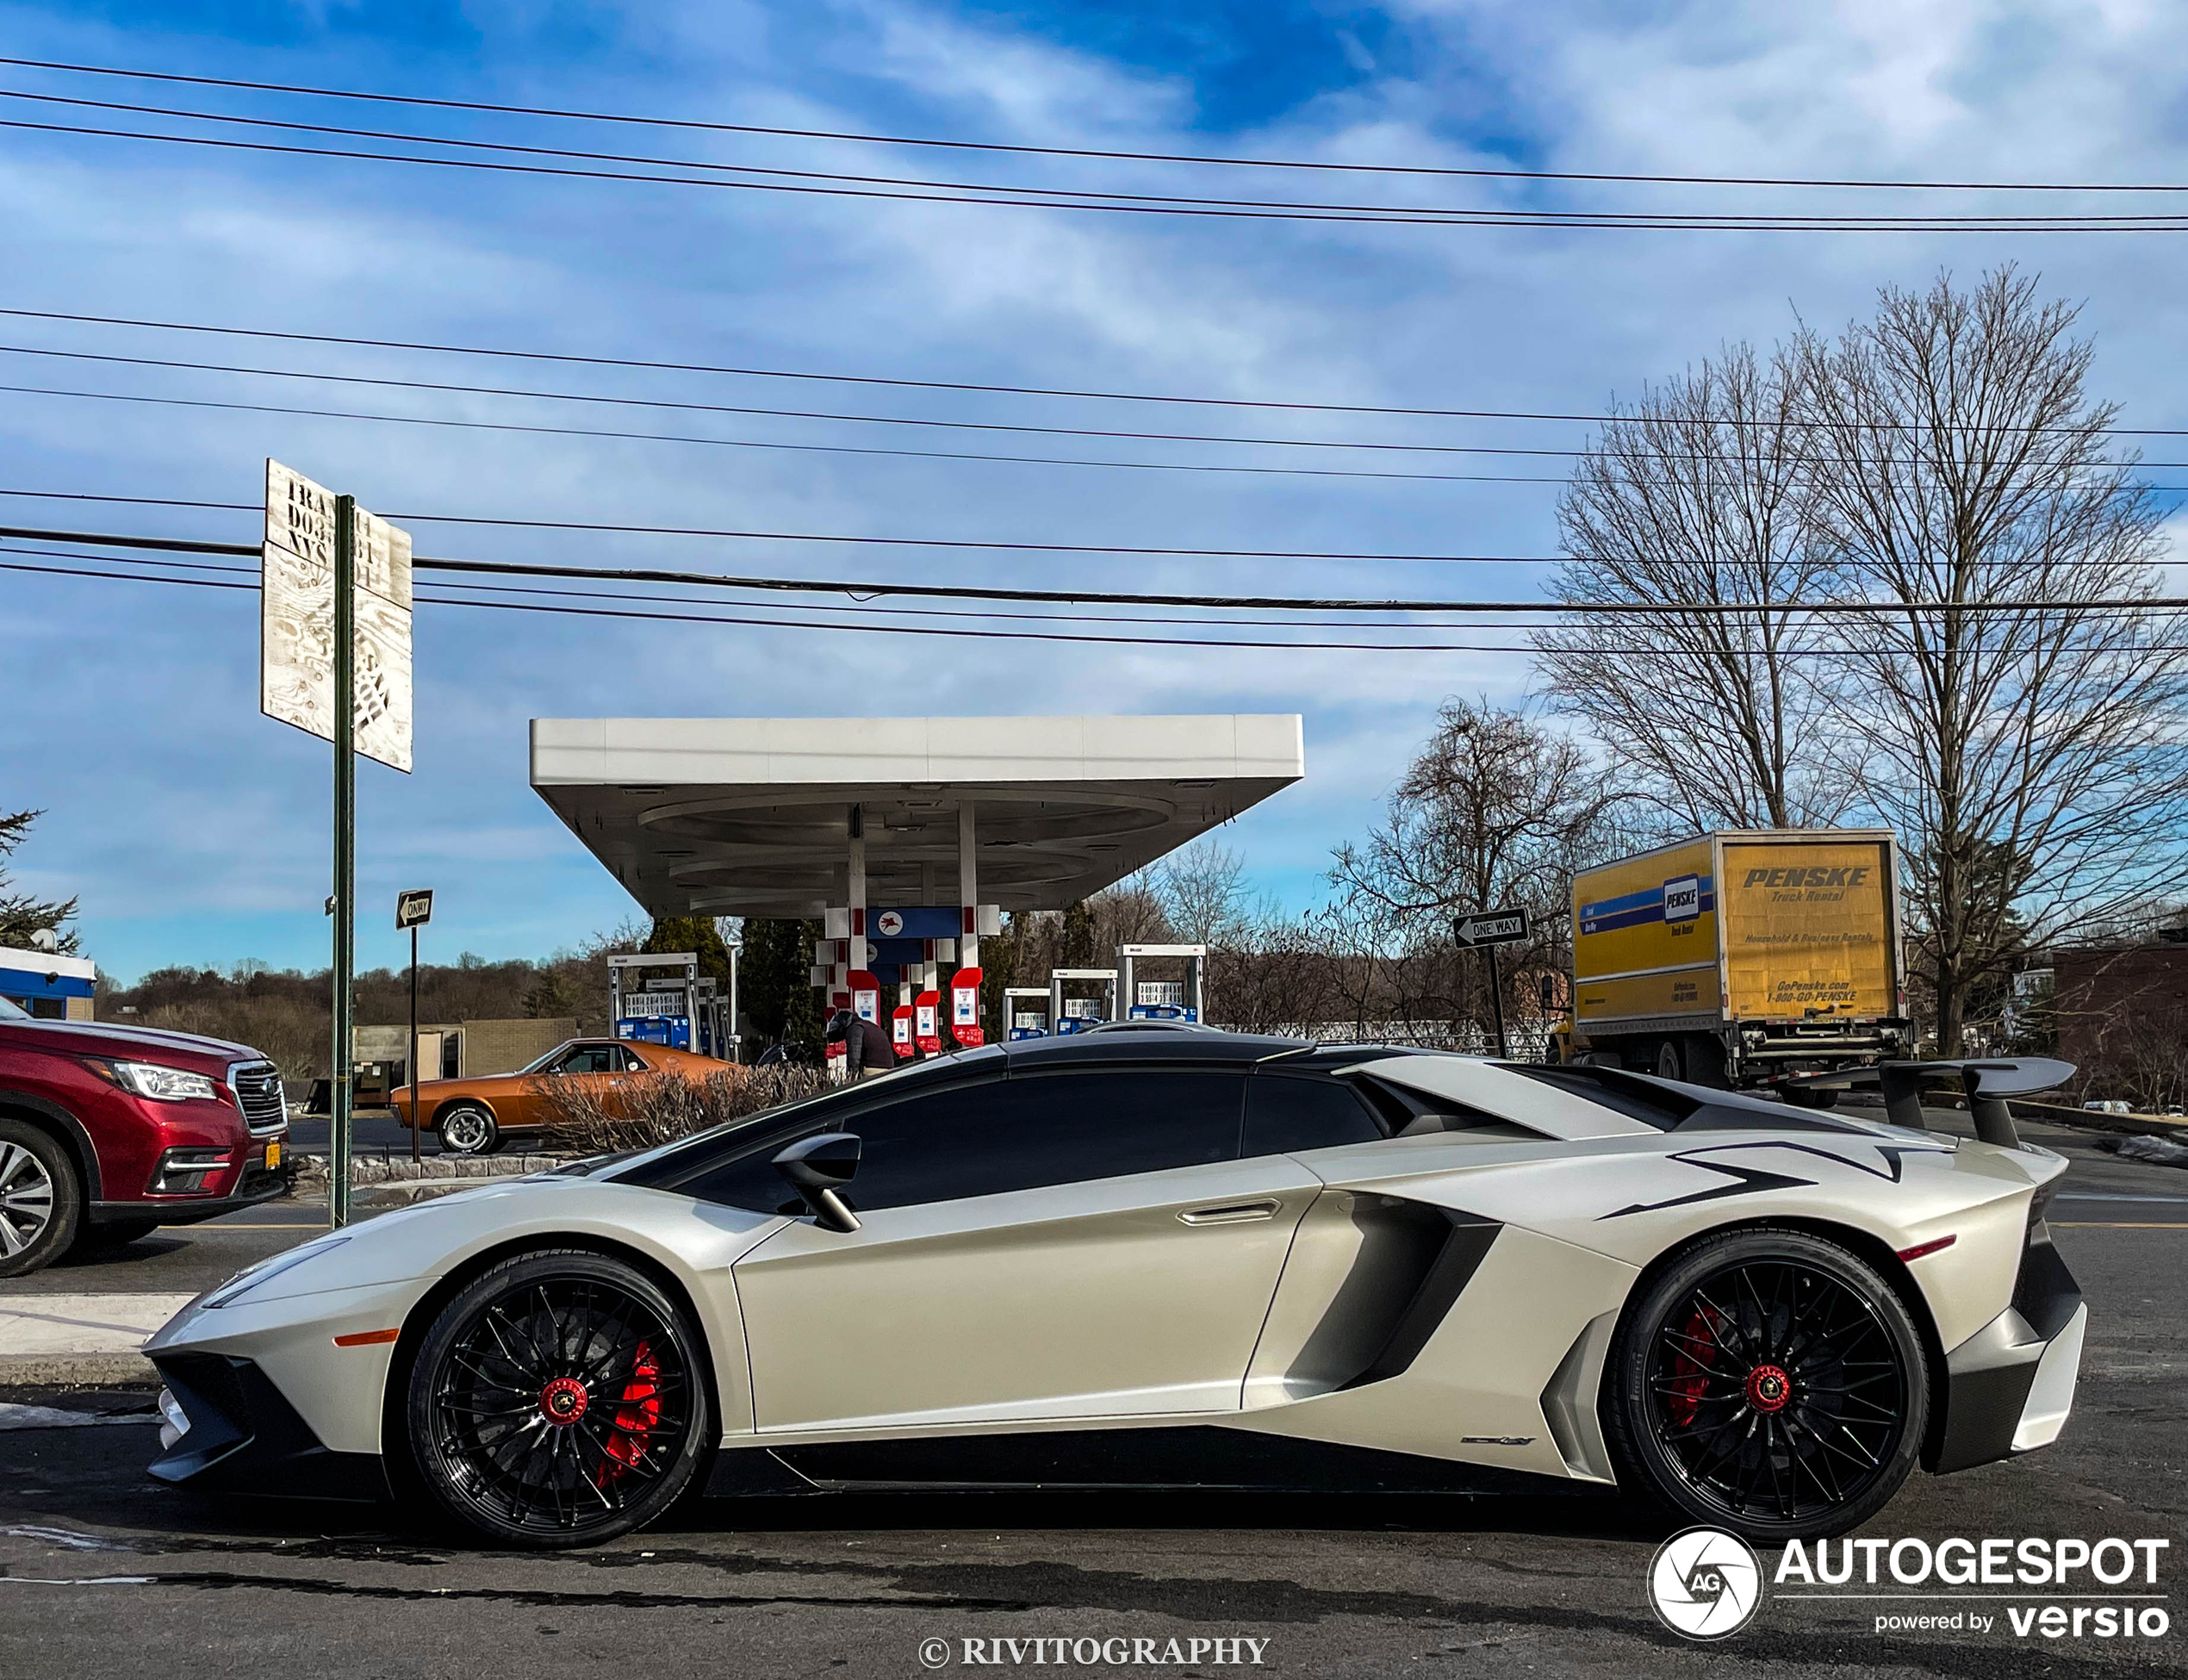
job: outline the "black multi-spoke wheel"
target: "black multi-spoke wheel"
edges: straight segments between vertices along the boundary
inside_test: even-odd
[[[1686,1515],[1764,1541],[1843,1533],[1880,1509],[1899,1488],[1918,1458],[1927,1419],[1927,1376],[1923,1343],[1903,1301],[1868,1264],[1838,1245],[1805,1233],[1765,1229],[1704,1240],[1676,1259],[1628,1309],[1606,1374],[1603,1416],[1624,1465]]]
[[[676,1306],[649,1279],[612,1259],[571,1251],[525,1255],[498,1264],[451,1300],[433,1322],[411,1367],[408,1417],[412,1453],[426,1487],[451,1514],[500,1542],[559,1546],[600,1540],[657,1517],[688,1485],[708,1438],[708,1399],[696,1340]]]

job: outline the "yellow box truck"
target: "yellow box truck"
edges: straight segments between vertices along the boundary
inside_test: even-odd
[[[1572,1059],[1624,1066],[1708,1086],[1746,1087],[1911,1055],[1914,1043],[1904,1005],[1898,849],[1891,830],[1718,831],[1579,873],[1574,882],[1572,1016],[1563,1053]],[[1831,1096],[1789,1085],[1787,1094],[1819,1104]]]

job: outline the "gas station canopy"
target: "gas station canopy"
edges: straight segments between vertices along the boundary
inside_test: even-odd
[[[836,905],[958,905],[967,863],[977,868],[979,900],[1007,910],[1060,909],[1149,864],[1303,775],[1302,722],[1298,715],[959,718],[533,719],[530,778],[538,793],[650,913],[812,917]],[[854,832],[863,843],[863,892],[851,887]],[[960,840],[970,836],[976,858],[962,858]]]

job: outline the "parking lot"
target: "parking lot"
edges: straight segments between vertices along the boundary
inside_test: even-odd
[[[159,1487],[143,1473],[155,1450],[146,1390],[13,1391],[0,1398],[115,1420],[0,1430],[0,1674],[170,1675],[213,1661],[234,1674],[540,1676],[598,1664],[644,1674],[905,1674],[971,1665],[1213,1673],[1246,1665],[1313,1674],[1696,1673],[1704,1662],[1743,1673],[1771,1663],[1808,1671],[1951,1675],[2179,1671],[2182,1640],[2016,1636],[2002,1612],[2012,1597],[1940,1608],[1992,1616],[1991,1627],[1878,1634],[1875,1602],[1798,1600],[1774,1591],[1750,1627],[1720,1648],[1691,1646],[1659,1626],[1643,1592],[1645,1569],[1669,1527],[1613,1499],[985,1496],[711,1502],[611,1546],[559,1557],[480,1552],[376,1508],[204,1498]],[[2156,1592],[2177,1625],[2172,1585],[2188,1552],[2188,1430],[2179,1384],[2188,1360],[2188,1173],[2104,1155],[2086,1134],[2028,1129],[2073,1161],[2053,1224],[2092,1312],[2077,1413],[2055,1448],[1949,1478],[1918,1477],[1864,1534],[1919,1537],[2069,1535],[2170,1539]],[[0,1297],[196,1290],[318,1229],[322,1210],[298,1201],[146,1240],[120,1256],[0,1285]]]

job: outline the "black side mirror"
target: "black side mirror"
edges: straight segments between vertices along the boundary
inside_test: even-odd
[[[860,1222],[838,1193],[840,1187],[852,1181],[862,1155],[862,1142],[857,1136],[846,1133],[829,1133],[809,1137],[793,1143],[774,1158],[774,1164],[813,1212],[819,1228],[847,1234],[860,1229]]]

